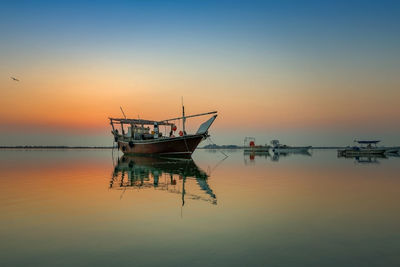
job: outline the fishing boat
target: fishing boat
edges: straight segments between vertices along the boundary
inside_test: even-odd
[[[345,149],[339,149],[338,152],[338,156],[341,157],[358,156],[379,155],[384,155],[387,150],[386,148],[382,147],[377,147],[377,144],[381,141],[377,140],[354,140],[358,145],[350,147],[346,147]]]
[[[282,144],[280,144],[279,140],[273,140],[270,142],[272,146],[272,150],[275,154],[282,153],[301,153],[308,152],[311,147],[312,146],[290,146]]]
[[[190,157],[201,141],[209,137],[208,130],[218,115],[216,111],[192,115],[185,115],[185,110],[182,104],[182,116],[174,118],[157,121],[153,120],[135,119],[126,118],[125,114],[121,108],[124,118],[109,118],[112,129],[111,132],[118,147],[124,154],[152,155],[180,157]],[[188,134],[185,127],[186,119],[208,115],[213,115],[208,120],[201,124],[196,133],[192,134]],[[182,130],[175,136],[177,130],[176,121],[182,121]],[[163,135],[159,127],[165,127],[165,131],[170,133]],[[120,131],[117,128],[119,125]]]

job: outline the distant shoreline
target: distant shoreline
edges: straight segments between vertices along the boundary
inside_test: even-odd
[[[23,150],[46,150],[67,149],[111,149],[114,147],[110,146],[0,146],[0,150],[14,149]],[[197,149],[219,149],[238,150],[246,148],[242,146],[230,145],[215,145],[209,146],[210,145],[203,147],[198,147]],[[345,147],[339,146],[316,146],[314,147],[309,148],[312,149],[340,149]]]
[[[48,150],[57,149],[111,149],[114,147],[110,146],[0,146],[0,150],[13,149],[33,150],[38,150],[42,149],[45,150],[50,149]]]
[[[208,150],[217,149],[225,149],[230,150],[241,149],[245,149],[245,147],[241,146],[237,146],[239,147],[212,147],[214,148],[206,147],[200,147],[196,149],[210,149]],[[311,146],[310,149],[315,149],[319,150],[328,149],[341,149],[346,148],[343,146],[327,146],[325,147],[321,146],[315,147]],[[295,146],[294,147],[295,149]]]

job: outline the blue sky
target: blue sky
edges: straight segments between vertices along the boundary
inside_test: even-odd
[[[5,123],[0,138],[0,144],[24,142],[36,144],[42,142],[39,136],[49,136],[46,140],[75,144],[94,136],[95,144],[102,144],[109,139],[106,119],[102,128],[100,118],[105,118],[113,110],[119,111],[119,103],[128,109],[134,105],[127,99],[140,97],[146,105],[157,105],[154,93],[169,101],[178,100],[183,94],[194,111],[202,112],[204,108],[221,110],[221,123],[215,125],[215,138],[217,142],[240,143],[243,135],[255,133],[270,137],[284,136],[290,142],[308,142],[319,140],[318,144],[342,144],[360,134],[385,138],[395,144],[400,132],[397,122],[400,111],[398,107],[400,78],[400,1],[2,1],[0,12],[0,70],[2,74],[0,84],[3,101],[0,116],[3,121],[10,117],[14,123]],[[75,127],[66,137],[56,138],[72,124],[65,113],[70,108],[92,120],[88,113],[98,114],[92,133]],[[11,75],[22,76],[24,81],[18,88],[8,80]],[[248,129],[248,133],[235,131],[234,118]],[[143,107],[144,115],[159,116],[166,112],[152,112]],[[25,126],[27,116],[31,122],[44,127]],[[32,133],[30,139],[20,134],[21,130]],[[26,107],[36,101],[38,111]],[[114,95],[110,97],[105,88],[112,88]],[[88,103],[90,95],[99,105]],[[104,108],[106,98],[110,100],[110,107]],[[49,114],[45,121],[40,121],[44,114]],[[369,117],[377,126],[371,128]],[[65,126],[54,123],[65,120]],[[255,119],[245,124],[249,116]],[[83,140],[80,132],[87,134]],[[48,99],[55,100],[50,106]],[[215,99],[206,97],[214,94]]]

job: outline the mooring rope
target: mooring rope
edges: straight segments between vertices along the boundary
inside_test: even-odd
[[[211,145],[217,145],[211,140],[211,136],[207,136],[209,137],[207,138]],[[228,155],[219,149],[217,150],[225,156],[226,157],[230,157]]]

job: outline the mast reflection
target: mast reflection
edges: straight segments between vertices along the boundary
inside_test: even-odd
[[[117,190],[138,189],[146,189],[151,188],[181,195],[182,201],[182,207],[185,203],[185,199],[201,200],[217,205],[217,198],[208,184],[209,175],[198,167],[192,159],[175,159],[155,157],[132,156],[122,155],[118,160],[113,172],[109,188]],[[194,181],[201,193],[192,193],[186,191],[187,187],[192,185]]]

